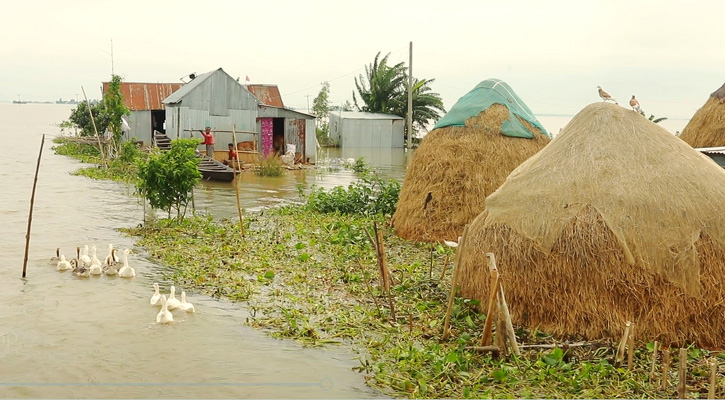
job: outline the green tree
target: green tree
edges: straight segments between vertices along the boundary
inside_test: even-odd
[[[95,136],[96,133],[88,111],[89,107],[88,102],[79,102],[76,108],[72,110],[69,120],[72,124],[80,130],[80,136]],[[103,101],[90,106],[96,128],[101,135],[109,125],[108,115],[103,112],[104,108]]]
[[[152,153],[147,160],[140,162],[138,177],[136,185],[137,191],[147,198],[152,208],[166,211],[170,219],[172,210],[176,210],[176,221],[182,221],[186,212],[193,188],[201,178],[201,174],[198,169],[199,160],[195,155],[196,146],[200,143],[200,139],[178,139],[172,142],[170,151]]]
[[[116,147],[120,144],[122,137],[122,124],[121,117],[125,115],[129,115],[130,111],[123,102],[123,97],[120,90],[120,85],[123,79],[119,76],[114,74],[109,84],[109,88],[103,99],[104,112],[108,120],[108,127],[112,133],[114,145]]]
[[[322,87],[317,97],[313,101],[313,113],[316,118],[316,131],[318,142],[321,144],[327,144],[329,137],[329,119],[328,115],[330,110],[329,97],[330,85],[328,81],[321,83]]]
[[[362,105],[358,104],[358,99],[353,91],[353,100],[358,111],[385,113],[397,115],[405,118],[407,123],[408,81],[407,70],[402,62],[392,66],[387,65],[389,54],[381,59],[379,52],[372,63],[365,67],[365,76],[361,75],[354,80]],[[432,92],[431,86],[435,79],[413,79],[412,91],[413,109],[412,119],[413,123],[412,131],[420,130],[430,123],[438,120],[445,111],[440,94]],[[406,125],[406,137],[409,129]]]

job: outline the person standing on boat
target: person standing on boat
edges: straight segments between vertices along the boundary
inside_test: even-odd
[[[204,140],[202,144],[206,145],[206,155],[212,158],[214,157],[214,137],[209,126],[207,126],[204,131],[199,130],[201,134],[204,138]]]

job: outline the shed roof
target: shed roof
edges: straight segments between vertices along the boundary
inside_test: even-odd
[[[285,107],[282,100],[281,95],[277,86],[273,85],[257,84],[253,85],[249,84],[250,85],[244,85],[261,103],[266,105],[278,107]]]
[[[224,72],[221,67],[217,69],[197,76],[195,78],[178,90],[163,100],[163,104],[171,104],[178,103],[184,96],[190,92],[204,81],[214,74],[215,72],[220,71]]]
[[[352,119],[375,120],[379,120],[383,119],[385,120],[389,119],[396,120],[403,120],[402,117],[390,114],[378,113],[358,112],[344,111],[340,112],[336,111],[332,111],[330,114],[340,117],[344,119]]]
[[[155,110],[164,110],[163,100],[183,86],[183,83],[150,83],[128,82],[121,82],[120,87],[121,94],[123,98],[124,105],[132,111]],[[103,82],[103,93],[106,94],[110,86],[110,82]]]

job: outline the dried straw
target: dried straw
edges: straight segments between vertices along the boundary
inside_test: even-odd
[[[681,139],[695,148],[704,147],[714,147],[725,146],[725,104],[716,97],[710,97],[707,101],[694,115],[682,132]]]
[[[486,199],[486,210],[471,223],[468,247],[462,252],[460,269],[461,295],[486,302],[490,285],[488,271],[483,260],[486,252],[495,253],[507,292],[512,319],[516,323],[540,328],[557,336],[582,336],[588,340],[620,336],[627,320],[637,321],[639,336],[645,340],[659,340],[664,346],[694,343],[701,347],[724,348],[725,342],[725,287],[720,282],[725,273],[725,215],[721,211],[725,201],[725,171],[666,131],[636,113],[615,105],[596,103],[583,109],[551,143],[512,172],[500,189]]]
[[[483,210],[485,197],[495,191],[514,168],[545,146],[551,140],[525,120],[519,119],[536,136],[532,139],[507,137],[500,133],[501,124],[510,116],[508,108],[500,104],[494,104],[490,108],[467,120],[465,127],[453,126],[436,129],[430,132],[416,151],[403,185],[393,223],[396,233],[402,238],[420,241],[435,242],[445,240],[457,240],[466,225]]]

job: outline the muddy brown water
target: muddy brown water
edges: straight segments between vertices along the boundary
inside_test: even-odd
[[[51,104],[0,104],[0,138],[6,150],[0,156],[0,363],[0,398],[345,398],[381,397],[379,393],[365,385],[363,375],[350,369],[359,364],[354,353],[340,346],[308,350],[289,340],[276,340],[243,324],[248,315],[244,305],[225,302],[187,290],[187,300],[195,304],[197,314],[175,312],[173,325],[156,325],[157,308],[149,305],[153,282],[159,281],[165,293],[172,283],[160,279],[164,266],[149,260],[142,249],[133,247],[134,239],[123,236],[115,229],[139,224],[143,219],[143,206],[132,196],[133,188],[119,183],[93,180],[68,174],[82,166],[80,162],[53,154],[51,139],[60,133],[55,124],[68,118],[72,106]],[[355,176],[348,170],[293,172],[279,178],[262,179],[252,174],[243,175],[240,187],[243,207],[250,210],[299,199],[297,185],[328,187],[348,183]],[[68,272],[59,272],[47,262],[58,246],[67,257],[73,256],[76,246],[97,245],[99,258],[106,256],[109,242],[122,249],[131,248],[130,263],[138,272],[135,279],[101,277],[81,279]],[[236,199],[231,184],[203,182],[195,193],[196,207],[219,217],[236,217]],[[383,175],[401,180],[411,155],[400,152],[361,151],[346,153],[325,151],[325,158],[366,157],[371,163],[378,164]],[[26,279],[21,279],[29,203],[36,161],[42,134],[48,135],[44,147],[36,194]],[[186,288],[177,286],[177,295]]]

